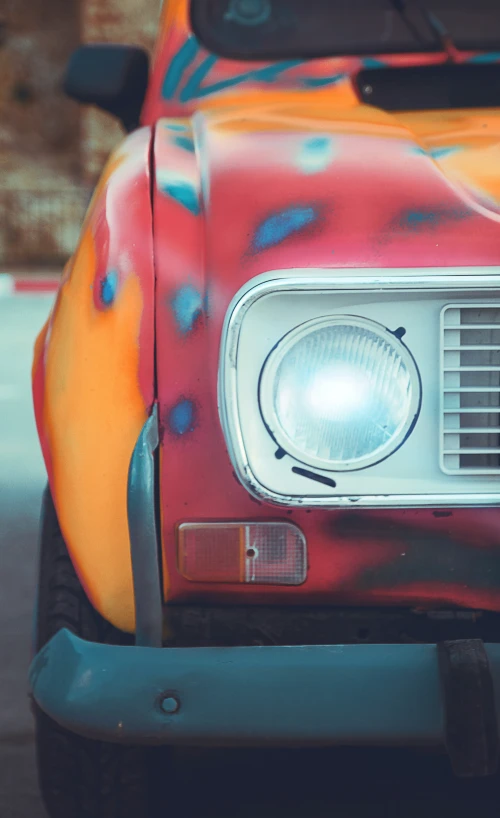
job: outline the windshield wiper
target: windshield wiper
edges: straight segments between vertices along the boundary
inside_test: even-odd
[[[438,40],[443,50],[448,56],[449,61],[455,62],[459,62],[459,53],[454,43],[450,34],[440,19],[432,12],[427,9],[424,4],[416,0],[416,4],[421,12],[427,24]],[[390,3],[402,19],[408,29],[419,43],[424,44],[425,40],[416,26],[408,16],[407,11],[408,4],[407,0],[389,0]]]
[[[394,8],[414,38],[421,44],[425,44],[425,39],[408,16],[407,11],[407,4],[406,0],[389,0],[390,5]]]
[[[447,53],[449,61],[454,62],[459,62],[459,53],[450,34],[440,19],[432,12],[425,8],[424,4],[419,4],[422,12],[429,26],[436,36],[439,41],[444,52]]]

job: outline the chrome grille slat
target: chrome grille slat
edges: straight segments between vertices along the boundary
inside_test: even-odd
[[[465,324],[454,325],[450,327],[444,327],[445,331],[448,332],[457,329],[475,330],[480,329],[493,329],[497,330],[500,329],[499,325],[493,324],[469,324],[465,323]]]
[[[471,448],[465,447],[456,449],[444,450],[444,455],[467,454],[500,454],[500,447],[494,448],[484,447],[486,448]]]
[[[444,368],[444,372],[500,372],[500,366],[476,366],[478,367],[473,366],[445,367]]]
[[[451,352],[458,351],[500,351],[500,345],[458,345],[456,346],[447,346],[445,350]]]
[[[442,312],[441,337],[442,367],[441,409],[441,464],[445,472],[452,474],[500,474],[500,305],[488,304],[454,304],[444,308]]]
[[[444,429],[444,435],[463,434],[495,434],[500,435],[500,426],[493,427],[481,429],[476,428],[460,427]]]
[[[444,387],[444,393],[485,393],[498,392],[498,389],[494,387],[458,387],[454,388],[450,387]]]
[[[461,407],[457,408],[444,408],[444,414],[451,414],[458,415],[470,413],[477,414],[490,413],[499,414],[499,409],[496,407],[493,408],[489,407]],[[460,432],[460,427],[456,430]]]

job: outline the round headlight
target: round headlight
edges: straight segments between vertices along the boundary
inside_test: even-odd
[[[262,373],[260,391],[261,410],[266,424],[280,447],[286,452],[305,464],[329,470],[352,470],[371,465],[387,457],[397,449],[414,425],[419,410],[421,395],[420,377],[412,355],[398,337],[378,323],[356,316],[330,316],[307,322],[287,334],[268,357]]]

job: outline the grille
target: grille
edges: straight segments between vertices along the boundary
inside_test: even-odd
[[[447,474],[500,474],[500,305],[474,305],[449,305],[442,311],[442,411],[441,466]]]

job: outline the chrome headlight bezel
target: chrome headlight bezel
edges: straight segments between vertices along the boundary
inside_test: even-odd
[[[421,402],[421,381],[417,366],[410,351],[401,340],[380,323],[353,315],[334,316],[328,315],[318,317],[296,327],[284,336],[271,352],[265,362],[261,373],[259,395],[261,411],[269,432],[284,451],[306,465],[328,471],[351,471],[367,468],[392,455],[403,443],[412,430],[417,420]],[[336,325],[370,331],[382,339],[397,352],[407,369],[411,386],[411,395],[405,420],[395,435],[390,438],[384,446],[376,448],[372,453],[355,459],[347,459],[334,461],[314,456],[303,451],[285,431],[275,407],[274,390],[281,364],[293,347],[315,331],[336,326]]]
[[[234,297],[227,311],[221,339],[218,393],[220,419],[230,459],[237,477],[250,494],[261,501],[290,508],[438,508],[491,506],[500,504],[500,481],[497,475],[448,475],[441,468],[440,449],[442,434],[442,378],[440,316],[445,305],[465,302],[490,304],[500,309],[500,267],[476,268],[327,269],[299,269],[271,271],[251,279]],[[288,332],[307,320],[325,314],[356,314],[376,320],[393,331],[400,325],[408,329],[404,341],[415,359],[422,381],[422,405],[418,420],[411,434],[393,455],[369,467],[347,472],[334,472],[306,466],[289,454],[283,457],[265,423],[259,405],[259,377],[265,362],[271,351]]]

